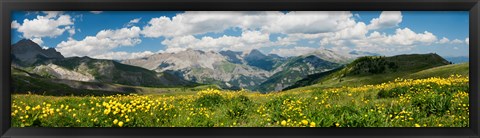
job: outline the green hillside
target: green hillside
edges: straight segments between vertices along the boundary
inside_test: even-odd
[[[469,62],[465,63],[446,65],[442,66],[424,70],[406,76],[406,78],[415,79],[419,79],[431,77],[441,77],[446,78],[450,76],[450,75],[457,74],[465,76],[468,76],[469,74]]]
[[[123,64],[110,60],[93,59],[88,57],[72,57],[59,60],[54,60],[53,63],[62,67],[82,73],[88,73],[93,75],[97,81],[102,82],[112,83],[135,86],[158,87],[185,86],[194,86],[198,84],[187,81],[172,74],[164,73],[159,73],[139,67]]]
[[[337,71],[333,72],[326,72],[312,75],[297,82],[292,86],[283,90],[286,90],[311,85],[313,84],[324,87],[358,86],[370,84],[378,84],[396,79],[396,78],[408,76],[413,73],[427,69],[447,65],[450,63],[436,54],[411,54],[409,55],[400,55],[389,57],[375,56],[361,57]]]
[[[381,57],[363,58],[341,68],[315,75],[309,75],[313,81],[315,76],[320,78],[318,84],[283,91],[264,94],[242,91],[218,90],[218,86],[209,85],[192,88],[159,88],[132,86],[140,95],[123,95],[92,97],[86,96],[50,96],[34,94],[12,94],[12,126],[17,127],[162,127],[469,127],[469,95],[468,63],[447,65],[435,55],[415,55],[427,61],[419,62],[406,62],[402,58]],[[37,75],[17,70],[11,74],[22,76],[37,77]],[[380,84],[356,86],[363,83],[372,84],[379,80],[385,81]],[[345,83],[347,79],[367,82]],[[399,79],[387,80],[395,77],[416,79]],[[345,80],[341,82],[331,81],[337,78]],[[63,85],[53,85],[47,87],[59,87]],[[45,105],[52,108],[39,108]],[[344,85],[337,87],[329,86]]]
[[[99,82],[86,82],[69,80],[57,79],[46,77],[36,74],[30,73],[24,70],[17,68],[11,67],[12,75],[12,92],[15,94],[25,94],[29,93],[42,95],[57,96],[67,96],[71,95],[78,96],[103,96],[121,94],[156,94],[169,95],[173,93],[180,94],[180,95],[185,94],[191,93],[200,90],[208,88],[218,88],[218,86],[212,85],[185,86],[173,87],[153,87],[131,86],[111,83]]]
[[[285,88],[306,77],[310,74],[320,72],[320,70],[327,70],[335,68],[341,66],[340,64],[324,60],[316,56],[311,55],[307,56],[301,56],[293,58],[288,59],[285,64],[276,68],[281,68],[281,70],[272,75],[269,79],[263,82],[253,90],[259,91],[265,93],[272,91],[279,91]]]
[[[59,83],[55,82],[55,79],[47,78],[41,76],[36,74],[29,73],[23,70],[16,68],[11,68],[12,72],[12,92],[15,94],[21,94],[30,93],[44,95],[53,95],[57,96],[66,95],[76,95],[80,96],[91,95],[106,95],[125,94],[128,92],[114,91],[85,89],[74,88],[68,85],[63,83]],[[101,84],[99,83],[82,82],[84,86],[89,86]],[[134,91],[131,91],[127,93],[134,93]],[[102,84],[103,85],[109,85],[107,84]]]

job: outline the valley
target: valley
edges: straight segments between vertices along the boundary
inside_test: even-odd
[[[64,57],[53,49],[42,49],[30,40],[22,40],[12,47],[22,47],[12,52],[12,127],[184,127],[194,126],[199,127],[468,127],[469,62],[453,64],[435,53],[423,54],[406,54],[386,57],[372,53],[356,51],[345,56],[326,49],[295,57],[283,57],[272,54],[266,55],[257,50],[243,52],[227,51],[215,52],[190,49],[175,53],[160,53],[143,58],[118,61],[83,57]]]

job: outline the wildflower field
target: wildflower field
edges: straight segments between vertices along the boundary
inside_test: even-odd
[[[12,127],[19,127],[469,127],[469,96],[468,77],[459,75],[453,75],[447,78],[401,79],[376,85],[366,85],[359,87],[345,87],[331,88],[305,87],[282,92],[263,94],[244,91],[231,91],[212,89],[206,89],[192,94],[172,95],[127,95],[79,97],[71,96],[58,97],[27,94],[12,94]]]

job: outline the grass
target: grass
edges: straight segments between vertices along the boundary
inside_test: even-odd
[[[87,96],[83,97],[71,96],[46,96],[30,94],[12,94],[12,127],[468,127],[469,118],[468,101],[468,76],[454,75],[447,78],[405,79],[397,79],[391,82],[374,85],[329,88],[315,87],[304,87],[281,92],[263,94],[244,91],[229,91],[213,89],[206,87],[180,94],[170,93],[151,95]]]
[[[283,90],[286,90],[304,86],[315,85],[315,87],[322,87],[326,88],[348,86],[358,86],[374,84],[380,84],[384,82],[392,81],[397,78],[401,77],[405,78],[407,76],[411,78],[426,78],[436,76],[448,77],[451,74],[457,74],[468,75],[468,63],[467,65],[466,71],[463,66],[462,70],[455,70],[455,67],[460,65],[450,65],[451,67],[444,68],[442,72],[441,69],[426,71],[421,75],[416,76],[411,74],[421,71],[443,66],[450,64],[441,57],[435,54],[410,54],[408,55],[399,55],[390,57],[374,56],[361,57],[348,64],[334,70],[310,75]],[[436,71],[440,71],[445,74],[440,75],[440,73],[435,73]]]
[[[457,74],[461,75],[468,76],[469,72],[469,64],[468,62],[466,63],[454,64],[442,66],[437,67],[424,70],[411,74],[410,74],[406,77],[414,79],[431,77],[435,76],[442,77],[447,77],[451,74]]]

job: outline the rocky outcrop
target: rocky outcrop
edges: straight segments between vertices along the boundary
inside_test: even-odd
[[[37,66],[34,68],[32,72],[38,74],[43,75],[49,77],[53,77],[59,79],[73,80],[77,81],[81,81],[90,82],[95,80],[94,76],[88,73],[83,74],[78,72],[66,69],[62,67],[58,66],[54,64],[46,64],[48,65],[43,65]]]
[[[27,39],[24,39],[12,45],[11,52],[12,50],[12,56],[16,59],[23,63],[21,64],[29,65],[34,63],[40,60],[53,59],[60,59],[65,57],[60,53],[55,50],[56,49],[50,48],[46,49],[42,49],[39,45],[32,41]]]

